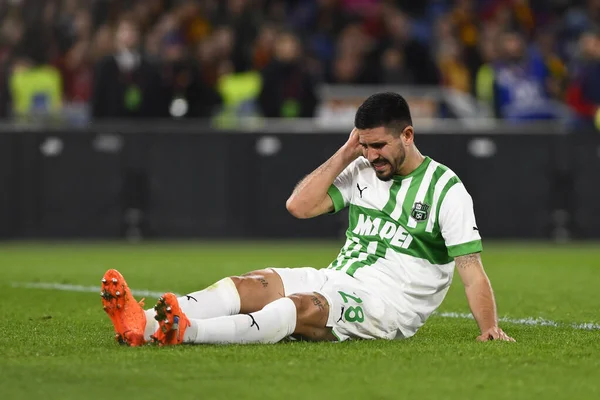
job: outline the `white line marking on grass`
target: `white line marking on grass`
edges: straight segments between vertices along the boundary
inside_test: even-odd
[[[580,330],[600,330],[600,324],[594,323],[562,323],[538,317],[532,317],[517,319],[518,318],[501,317],[498,321],[512,324],[534,326],[567,327]],[[100,285],[96,286],[87,286],[46,282],[16,282],[11,284],[14,287],[44,289],[74,292],[81,292],[100,293]],[[472,314],[467,313],[445,312],[437,312],[433,314],[442,318],[465,319],[473,319]],[[158,298],[164,294],[164,292],[157,292],[146,290],[131,290],[132,294],[136,296],[149,297],[153,297]]]
[[[572,323],[570,324],[557,322],[538,317],[529,317],[520,319],[505,317],[501,317],[498,321],[519,325],[540,326],[563,327],[569,327],[581,330],[600,330],[600,324],[590,323]],[[434,315],[445,318],[466,319],[474,319],[473,314],[450,312],[434,313]]]
[[[590,330],[600,330],[600,324],[588,323],[584,323],[576,324],[578,323],[574,323],[570,325],[575,329]]]
[[[96,286],[87,286],[57,283],[39,282],[40,283],[32,282],[26,282],[24,283],[16,282],[11,284],[14,287],[29,288],[44,289],[64,291],[75,292],[80,292],[101,293],[100,285]],[[131,293],[136,296],[149,297],[153,297],[157,298],[163,295],[166,292],[157,292],[146,290],[136,290],[132,289]]]

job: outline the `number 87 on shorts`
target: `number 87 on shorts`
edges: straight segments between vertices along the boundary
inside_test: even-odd
[[[360,305],[349,305],[348,303],[360,304],[363,302],[361,298],[350,295],[341,291],[337,291],[341,296],[343,300],[344,304],[348,304],[347,308],[345,308],[345,312],[343,312],[343,317],[346,321],[351,322],[357,322],[361,323],[364,322],[364,311]]]
[[[397,336],[398,332],[397,314],[391,305],[376,294],[367,291],[359,290],[337,290],[333,296],[333,304],[330,308],[330,314],[327,326],[331,327],[334,335],[341,341],[351,338],[362,339],[393,339]]]

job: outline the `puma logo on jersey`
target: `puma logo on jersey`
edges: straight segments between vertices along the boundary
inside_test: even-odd
[[[345,306],[342,305],[341,309],[341,313],[340,317],[337,321],[336,323],[338,323],[343,320],[344,310],[345,312]]]
[[[362,198],[363,191],[367,189],[366,185],[365,187],[361,189],[358,183],[356,184],[358,185],[356,185],[359,191],[360,198]]]
[[[403,248],[408,249],[413,239],[413,237],[401,226],[390,221],[384,221],[380,218],[376,218],[371,221],[371,217],[363,214],[359,214],[358,220],[356,225],[352,232],[357,235],[366,236],[378,236],[382,239],[386,240],[390,240],[390,245]]]

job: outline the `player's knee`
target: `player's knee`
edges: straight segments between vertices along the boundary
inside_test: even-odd
[[[234,282],[240,298],[240,312],[245,313],[254,312],[260,310],[267,304],[279,298],[283,297],[283,284],[281,279],[277,273],[268,269],[250,272],[240,276],[229,277]]]
[[[336,339],[332,335],[329,328],[326,327],[329,314],[329,305],[326,299],[321,295],[317,293],[303,293],[287,296],[296,304],[297,316],[296,328],[294,334],[310,340],[325,341]]]
[[[325,326],[329,312],[329,305],[326,299],[319,293],[314,292],[312,293],[301,293],[288,296],[289,298],[293,300],[296,305],[298,321],[304,323],[314,323],[314,325],[320,325]]]
[[[256,293],[256,290],[272,288],[273,286],[277,286],[275,281],[278,276],[274,277],[274,272],[270,270],[257,270],[238,276],[230,277],[234,283],[239,293]]]

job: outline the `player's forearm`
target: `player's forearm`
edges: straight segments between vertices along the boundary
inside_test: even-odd
[[[357,157],[344,147],[342,147],[329,159],[310,174],[300,181],[287,201],[286,206],[289,212],[298,218],[309,218],[318,215],[325,210],[318,210],[328,195],[327,192],[337,176]]]
[[[464,287],[470,308],[474,317],[477,322],[481,332],[483,332],[498,325],[497,316],[496,305],[491,285],[487,277],[485,275],[473,282],[468,286]]]

